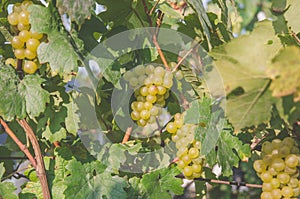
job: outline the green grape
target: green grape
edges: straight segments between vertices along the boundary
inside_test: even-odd
[[[156,85],[162,85],[163,81],[163,78],[158,76],[155,76],[153,79],[153,83]]]
[[[262,160],[264,161],[264,162],[267,166],[271,165],[272,161],[272,155],[265,155]]]
[[[164,95],[167,91],[168,90],[164,87],[162,86],[157,86],[157,88],[158,92],[156,92],[160,95]]]
[[[138,125],[143,127],[144,126],[147,124],[147,121],[143,119],[139,119],[137,122]]]
[[[180,81],[181,80],[182,80],[184,76],[181,70],[178,70],[175,74],[176,79]]]
[[[285,137],[282,141],[282,145],[285,146],[287,146],[291,148],[295,143],[294,139],[290,137]]]
[[[277,150],[279,150],[279,153],[280,157],[287,157],[290,153],[290,147],[286,146],[283,146]]]
[[[297,167],[299,163],[299,160],[297,156],[293,154],[288,155],[285,159],[285,162],[286,166],[290,167],[291,168]]]
[[[134,110],[135,110],[139,112],[141,112],[144,108],[144,103],[139,101],[134,105],[136,106]]]
[[[13,12],[16,13],[20,13],[22,10],[21,3],[15,3],[13,7]]]
[[[132,87],[134,87],[138,86],[139,81],[138,80],[136,77],[132,77],[129,81],[129,85]]]
[[[26,48],[24,52],[25,57],[30,60],[34,59],[35,57],[36,59],[37,53],[35,52],[33,52]]]
[[[298,171],[297,167],[289,168],[291,167],[286,166],[284,170],[284,172],[290,175],[292,175],[296,173]]]
[[[202,169],[202,168],[201,164],[193,164],[192,166],[193,172],[197,173],[201,173]]]
[[[159,115],[159,111],[160,112],[158,107],[157,106],[153,106],[150,111],[150,113],[152,116],[156,116]]]
[[[145,102],[144,103],[144,108],[147,110],[151,110],[153,106],[153,104],[147,101]]]
[[[300,152],[299,148],[295,146],[294,145],[291,149],[291,153],[294,154],[299,154]],[[300,166],[299,164],[298,166]],[[299,162],[300,162],[300,161],[299,160]]]
[[[155,68],[154,66],[149,64],[150,65],[147,65],[145,69],[145,73],[149,75],[153,73]]]
[[[284,170],[285,166],[285,162],[280,158],[276,158],[272,160],[272,162],[271,167],[272,167],[278,172],[279,172],[283,170]]]
[[[273,148],[272,144],[268,141],[267,141],[263,143],[262,146],[262,151],[266,153],[267,154],[271,154],[273,150]]]
[[[157,99],[155,95],[147,95],[146,97],[146,101],[147,101],[153,104],[154,103],[155,103]]]
[[[24,47],[24,43],[20,38],[19,36],[14,36],[12,40],[11,39],[11,44],[13,48],[18,49],[23,48]]]
[[[38,47],[40,44],[39,40],[31,38],[32,39],[27,40],[26,44],[26,48],[27,48],[32,51],[35,52],[36,52]]]
[[[158,89],[157,86],[153,85],[152,85],[148,87],[148,91],[149,95],[153,95],[153,96],[157,94],[158,93]]]
[[[187,155],[183,155],[181,159],[182,159],[182,160],[187,166],[190,162],[191,164],[191,158]]]
[[[129,82],[132,77],[134,77],[134,75],[132,71],[128,71],[124,73],[123,77],[125,81]]]
[[[265,181],[262,185],[262,189],[264,192],[268,192],[272,191],[273,188],[271,183],[267,183]]]
[[[139,120],[141,117],[140,118],[140,113],[139,112],[134,110],[134,111],[131,112],[131,118],[135,121]]]
[[[20,49],[16,49],[14,50],[14,54],[17,59],[24,59],[25,57],[25,50],[21,48]]]
[[[287,186],[284,186],[281,190],[281,194],[285,197],[289,198],[293,196],[294,194],[294,192],[292,188]]]
[[[280,183],[279,179],[275,178],[273,178],[273,180],[272,178],[270,182],[272,186],[274,189],[275,189],[280,187]]]
[[[13,26],[18,24],[19,22],[18,17],[20,16],[18,14],[13,12],[14,13],[9,14],[7,18],[10,25],[14,25]]]
[[[169,79],[164,79],[164,80],[162,85],[167,88],[168,88],[168,89],[172,87],[173,83],[173,81]]]
[[[188,166],[186,166],[185,168],[184,166],[183,172],[184,176],[189,177],[193,175],[193,171],[192,167]]]
[[[136,66],[133,70],[134,72],[137,76],[145,74],[145,67],[143,65],[140,65]]]
[[[24,30],[20,31],[19,35],[18,35],[20,40],[24,42],[27,42],[31,37],[31,33],[27,30]]]
[[[188,156],[189,154],[190,158],[193,158],[191,159],[196,158],[200,155],[198,154],[200,154],[198,149],[196,148],[190,148],[189,151]]]
[[[150,112],[147,110],[142,110],[140,113],[140,117],[145,120],[148,120],[150,117]]]
[[[282,172],[278,174],[277,177],[277,178],[281,184],[287,184],[290,180],[290,176],[286,173]]]
[[[269,167],[268,170],[271,174],[271,175],[275,176],[279,173],[272,167]]]
[[[177,128],[175,124],[173,123],[175,122],[169,122],[166,127],[166,130],[170,133],[172,134],[177,132]]]
[[[279,149],[282,145],[282,141],[279,139],[276,139],[272,140],[272,144],[271,142],[273,149]]]
[[[21,23],[25,25],[29,25],[29,12],[25,10],[24,10],[20,12],[18,16],[18,20],[20,24]]]
[[[263,182],[270,182],[273,178],[273,177],[269,171],[264,171],[263,173],[262,171],[260,178],[261,178]]]
[[[181,160],[180,159],[177,163],[178,167],[182,168],[182,169],[186,166],[188,166]]]
[[[173,142],[177,142],[180,138],[177,134],[173,135],[172,136],[172,140]]]
[[[27,25],[22,23],[18,23],[17,26],[18,30],[20,31],[25,30],[29,30],[30,29],[30,25],[28,23]]]
[[[36,72],[38,68],[36,63],[32,61],[26,61],[24,65],[23,66],[23,71],[28,74],[32,74]]]
[[[298,197],[299,197],[300,193],[300,189],[298,186],[297,188],[293,188],[293,196]],[[296,199],[298,199],[297,197]]]
[[[282,195],[281,194],[281,190],[279,189],[273,189],[271,192],[273,199],[281,199]]]
[[[263,199],[273,199],[272,194],[271,192],[262,192],[260,198]]]
[[[193,172],[192,179],[199,178],[201,177],[201,172],[197,173],[198,172]]]
[[[141,87],[139,91],[142,96],[147,96],[148,94],[148,88],[146,86],[142,86],[144,87]]]
[[[161,76],[161,77],[164,76],[165,72],[165,69],[164,68],[159,66],[160,67],[157,67],[155,68],[153,73],[156,75]]]
[[[290,178],[290,180],[288,184],[289,187],[295,188],[299,187],[299,180],[298,179],[293,177],[294,178]]]
[[[266,170],[266,164],[261,160],[256,160],[253,165],[255,171],[259,173],[260,173]]]

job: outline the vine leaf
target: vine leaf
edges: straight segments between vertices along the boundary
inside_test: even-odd
[[[35,75],[26,75],[19,85],[19,89],[18,89],[21,96],[25,99],[26,103],[26,111],[29,116],[34,117],[38,116],[40,113],[44,111],[46,107],[46,103],[49,102],[49,93],[41,87],[41,85],[44,80],[39,77]]]
[[[66,13],[70,18],[73,22],[74,21],[80,26],[84,23],[85,19],[90,19],[91,15],[91,12],[94,8],[95,4],[95,0],[87,0],[83,1],[79,0],[58,0],[56,4],[60,14],[62,15]]]
[[[114,198],[122,199],[126,199],[127,195],[124,189],[127,185],[124,179],[117,176],[113,176],[108,172],[98,173],[95,175],[93,175],[93,172],[87,172],[91,168],[86,169],[83,164],[75,160],[71,160],[66,167],[71,175],[67,177],[65,181],[67,186],[67,188],[64,193],[66,197],[66,199],[71,198],[83,198],[90,199],[99,198],[116,199]]]
[[[237,138],[239,137],[234,136],[230,133],[231,132],[227,130],[221,132],[220,135],[219,139],[216,146],[217,146],[216,150],[212,150],[207,156],[206,155],[208,164],[211,166],[215,165],[216,161],[222,168],[222,173],[224,176],[228,176],[232,175],[232,167],[238,167],[238,166],[240,159],[244,159],[251,156],[251,152],[250,147],[248,144],[244,144]],[[236,150],[237,154],[233,151]]]
[[[23,80],[19,80],[16,74],[14,69],[9,66],[0,66],[0,91],[1,89],[0,98],[0,114],[5,120],[10,121],[16,117],[20,119],[25,118],[27,113],[31,117],[35,117],[45,110],[47,102],[49,102],[49,93],[40,86],[44,80],[39,77],[35,75],[26,75]]]
[[[52,70],[60,74],[68,74],[73,71],[77,71],[78,67],[77,63],[78,57],[66,34],[59,32],[57,28],[58,24],[57,23],[51,14],[51,4],[49,7],[45,7],[37,5],[32,5],[27,9],[30,11],[30,15],[31,31],[36,32],[43,33],[47,34],[48,38],[48,43],[42,42],[38,48],[37,54],[40,62],[43,63],[49,62]]]
[[[9,182],[0,182],[0,198],[1,198],[17,199],[18,198],[14,193],[14,192],[16,189],[13,183]],[[2,179],[3,175],[5,172],[5,170],[4,163],[0,163],[0,179]]]
[[[172,199],[172,198],[169,192],[170,191],[177,195],[179,195],[183,194],[183,188],[181,187],[182,181],[182,180],[174,177],[180,173],[181,173],[179,169],[175,167],[171,167],[173,168],[166,168],[158,170],[155,171],[148,174],[143,175],[143,177],[140,182],[145,195],[146,195],[148,199],[156,199],[161,198],[168,199]]]
[[[300,1],[296,0],[287,0],[286,3],[287,6],[289,6],[288,10],[286,11],[284,15],[289,27],[291,27],[291,28],[294,32],[299,33],[300,31],[300,25],[299,20],[298,20],[300,16],[299,9],[300,5]]]
[[[299,59],[300,53],[300,49],[295,46],[290,46],[281,50],[278,55],[272,59],[272,63],[268,67],[267,71],[267,75],[273,80],[269,88],[273,91],[272,94],[275,97],[280,97],[289,95],[294,94],[294,102],[300,101],[300,57]]]
[[[272,23],[268,21],[258,22],[257,26],[250,35],[241,36],[224,45],[213,50],[211,54],[216,60],[215,65],[222,77],[224,81],[226,93],[230,95],[227,96],[226,108],[228,118],[233,125],[236,131],[248,126],[257,125],[261,123],[266,122],[271,118],[271,110],[272,104],[277,101],[271,95],[271,93],[268,89],[270,80],[268,78],[265,72],[267,68],[268,61],[276,54],[281,46],[279,39],[274,34]]]

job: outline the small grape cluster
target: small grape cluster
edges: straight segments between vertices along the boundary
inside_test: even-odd
[[[25,1],[23,2],[14,4],[12,13],[8,15],[7,19],[13,30],[16,34],[11,40],[11,44],[14,49],[14,54],[16,58],[21,60],[26,59],[24,64],[22,68],[25,73],[31,74],[35,73],[38,68],[39,64],[37,58],[36,60],[37,54],[37,49],[40,44],[40,40],[43,38],[43,34],[35,32],[31,32],[30,29],[29,15],[31,15],[27,9],[29,5],[34,4],[30,1]],[[15,67],[18,65],[15,59],[10,58],[6,60],[6,64],[10,64]]]
[[[127,71],[124,75],[124,80],[128,82],[131,88],[135,89],[134,93],[135,97],[135,101],[132,102],[131,107],[131,116],[132,120],[136,121],[137,125],[143,127],[149,124],[156,122],[156,116],[160,115],[162,107],[164,107],[166,103],[165,101],[169,96],[169,90],[173,84],[173,74],[169,71],[165,70],[162,66],[155,67],[151,64],[147,65],[148,66],[139,65],[131,71]]]
[[[253,167],[256,172],[263,182],[262,189],[261,199],[271,199],[292,198],[297,199],[300,194],[300,188],[299,171],[300,161],[299,148],[294,140],[290,137],[287,137],[282,140],[278,139],[271,140],[272,142],[267,141],[262,144],[262,151],[260,157],[261,159],[254,161]]]
[[[174,116],[174,122],[169,122],[166,127],[167,131],[172,134],[172,141],[176,143],[175,145],[178,151],[177,152],[178,161],[177,162],[178,167],[182,169],[184,176],[188,179],[192,179],[201,177],[203,165],[205,160],[203,156],[202,157],[200,152],[201,144],[199,141],[195,141],[194,137],[194,133],[196,129],[196,125],[190,124],[184,124],[183,119],[183,114],[177,113]]]

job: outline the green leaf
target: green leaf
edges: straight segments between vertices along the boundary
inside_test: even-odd
[[[44,63],[49,62],[51,69],[56,72],[60,74],[68,74],[73,71],[77,71],[78,67],[77,63],[78,57],[66,34],[58,31],[57,26],[58,26],[57,22],[54,17],[51,13],[51,4],[47,7],[36,5],[32,5],[27,9],[30,11],[30,15],[31,31],[36,32],[45,33],[48,37],[48,43],[41,43],[39,47],[37,52],[40,63]]]
[[[0,198],[9,199],[17,199],[18,197],[13,193],[16,189],[13,183],[7,182],[0,182]],[[5,170],[4,163],[0,163],[0,179],[2,179],[3,175],[5,172]]]
[[[23,199],[30,199],[32,198],[41,199],[45,198],[43,196],[41,185],[39,181],[37,182],[30,182],[26,183],[25,187],[22,190],[20,198]]]
[[[26,111],[29,116],[34,117],[38,116],[42,111],[43,113],[46,107],[46,103],[49,102],[49,93],[41,87],[41,83],[45,81],[39,77],[35,75],[26,75],[22,81],[20,83],[18,87],[20,95],[25,99],[26,103]]]
[[[296,0],[287,0],[286,3],[287,6],[289,6],[288,10],[284,13],[284,15],[289,27],[291,27],[292,31],[296,32],[294,33],[299,33],[300,31],[300,24],[298,19],[300,18],[299,8],[300,6],[300,1]]]
[[[238,167],[238,166],[240,159],[243,159],[247,157],[250,157],[251,153],[250,147],[248,144],[244,144],[237,138],[239,137],[233,136],[230,132],[230,131],[225,130],[221,132],[219,139],[217,143],[217,149],[211,151],[207,156],[206,155],[208,164],[211,166],[215,165],[215,163],[218,163],[222,168],[222,173],[224,176],[228,176],[232,175],[232,167]]]
[[[268,76],[272,79],[272,84],[271,82],[270,88],[274,97],[280,97],[294,94],[294,102],[300,101],[300,56],[300,49],[295,46],[288,46],[280,51],[279,54],[274,57],[266,72]]]
[[[44,80],[39,77],[35,75],[26,75],[23,80],[20,81],[16,74],[14,69],[9,66],[0,66],[0,91],[1,89],[0,98],[0,114],[5,120],[10,121],[16,117],[22,119],[26,117],[26,113],[31,117],[35,117],[45,110],[46,104],[49,100],[49,93],[40,86]]]
[[[162,198],[166,199],[170,199],[172,198],[169,192],[171,192],[177,195],[179,195],[183,194],[183,187],[181,187],[182,181],[181,179],[174,177],[180,173],[181,173],[179,169],[175,167],[171,167],[173,168],[166,168],[155,171],[148,174],[143,175],[143,177],[140,182],[143,188],[144,195],[149,199],[158,199]]]
[[[67,13],[71,20],[72,21],[74,21],[80,26],[84,23],[85,19],[89,19],[91,17],[91,13],[94,8],[95,4],[95,0],[87,0],[83,1],[79,0],[58,0],[56,3],[56,5],[58,9],[60,14],[62,15],[66,13]]]
[[[65,119],[65,123],[67,131],[75,136],[76,136],[77,132],[79,129],[79,124],[80,120],[79,116],[77,112],[78,110],[78,106],[72,101],[68,104],[63,105],[67,108],[67,117]]]
[[[188,110],[187,109],[186,114],[184,117],[184,123],[192,124],[196,124],[203,123],[208,126],[208,123],[210,119],[211,111],[211,100],[208,98],[205,97],[200,100],[196,100],[190,103],[190,106]]]
[[[0,163],[0,178],[1,180],[3,176],[5,172],[5,170],[4,163],[2,163],[4,162]]]
[[[272,104],[277,100],[272,98],[271,93],[267,90],[270,81],[265,73],[269,61],[277,53],[281,46],[279,39],[274,34],[272,23],[268,21],[258,22],[257,26],[251,34],[239,37],[226,44],[213,50],[211,54],[216,60],[215,64],[224,81],[224,85],[228,96],[226,103],[226,113],[234,127],[236,131],[248,126],[257,125],[261,123],[266,122],[270,119]]]
[[[66,182],[67,188],[64,193],[66,197],[66,199],[71,198],[84,198],[88,199],[101,198],[105,197],[108,199],[126,199],[127,195],[124,189],[126,187],[126,183],[124,179],[117,176],[111,176],[111,174],[107,172],[102,173],[94,175],[91,173],[87,173],[85,167],[79,161],[73,160],[66,166],[71,175],[66,178]]]

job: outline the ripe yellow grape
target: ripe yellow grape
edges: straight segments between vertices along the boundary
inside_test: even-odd
[[[23,71],[28,74],[32,74],[36,72],[38,68],[37,64],[35,62],[31,61],[26,61],[24,65],[23,66]]]
[[[21,23],[25,25],[29,25],[29,12],[26,10],[24,10],[20,12],[18,16],[18,20],[20,24]]]
[[[14,25],[13,26],[18,24],[19,23],[18,16],[19,18],[18,14],[13,12],[14,13],[9,14],[7,18],[10,25]]]
[[[14,50],[14,54],[17,59],[24,59],[25,57],[25,50],[21,48],[20,49],[16,49]]]
[[[18,30],[20,31],[25,30],[29,30],[30,29],[30,25],[28,23],[27,25],[22,23],[18,23],[17,26]]]
[[[37,53],[35,52],[30,51],[27,47],[24,52],[25,58],[29,59],[30,60],[34,59],[35,57],[36,59]]]
[[[43,38],[43,33],[31,32],[31,38],[33,38],[39,40]]]
[[[175,124],[173,123],[175,122],[169,122],[166,127],[166,129],[169,133],[173,133],[172,134],[177,132],[177,128]]]
[[[36,39],[30,38],[32,39],[27,40],[26,44],[26,48],[34,52],[36,52],[39,45],[40,45],[40,41]]]
[[[26,42],[31,38],[31,33],[27,30],[23,30],[21,31],[20,31],[19,35],[18,35],[21,41]]]
[[[18,49],[23,48],[24,47],[24,43],[19,36],[14,36],[12,40],[11,39],[11,44],[13,48]]]

